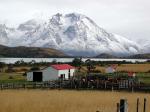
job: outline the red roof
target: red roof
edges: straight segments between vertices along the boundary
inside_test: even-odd
[[[128,76],[131,77],[135,76],[135,73],[131,72],[128,72]]]
[[[117,65],[113,64],[112,66],[111,64],[111,68],[112,68],[116,70],[117,69]]]
[[[70,69],[74,69],[76,68],[68,64],[55,64],[57,65],[52,65],[50,66],[57,70],[63,70]]]

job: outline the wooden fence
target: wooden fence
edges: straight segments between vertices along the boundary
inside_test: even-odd
[[[126,112],[130,111],[131,112],[130,108],[128,108],[129,106],[128,107],[128,103],[127,99],[120,99],[120,101],[121,102],[117,103],[117,107],[116,112]],[[141,112],[148,112],[147,109],[147,100],[148,99],[144,98],[144,104],[143,104],[139,102],[139,98],[137,98],[137,103],[135,109],[136,107],[136,111],[134,112],[139,112],[139,104],[142,104],[143,106],[143,111]],[[98,110],[97,110],[96,112],[102,112]],[[132,110],[132,112],[133,112],[133,111]]]
[[[128,104],[127,99],[120,99],[120,103],[117,103],[117,112],[128,112],[129,108],[128,110]],[[148,99],[144,98],[143,111],[143,112],[147,112],[147,100]],[[136,111],[137,112],[139,112],[139,106],[140,102],[139,104],[139,98],[137,98]]]
[[[150,85],[144,84],[130,84],[125,81],[121,82],[113,83],[105,81],[106,82],[93,81],[95,82],[90,81],[86,82],[78,80],[66,80],[62,81],[58,80],[57,81],[41,82],[32,82],[16,83],[18,82],[14,83],[0,83],[0,90],[9,89],[85,89],[106,90],[110,90],[112,91],[117,90],[122,91],[120,90],[131,91],[139,91],[150,92]]]

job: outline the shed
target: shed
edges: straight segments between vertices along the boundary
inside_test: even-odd
[[[36,71],[31,71],[27,73],[27,81],[33,81],[38,82],[43,81],[58,80],[58,79],[67,80],[71,78],[72,77],[73,77],[75,71],[75,67],[72,66],[68,64],[54,64],[56,65],[52,65],[43,69],[44,70]]]
[[[117,65],[116,67],[116,65],[112,65],[110,66],[105,69],[105,73],[112,73],[116,72]]]

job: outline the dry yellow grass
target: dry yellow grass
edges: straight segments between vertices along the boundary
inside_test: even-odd
[[[121,65],[117,67],[116,71],[118,72],[122,71],[126,71],[139,72],[146,72],[150,71],[150,64],[121,64]],[[100,66],[96,66],[96,70],[98,70],[102,72],[103,74],[105,72],[105,68],[107,67]],[[83,71],[87,71],[86,67],[82,67]]]
[[[117,71],[126,71],[141,72],[146,72],[150,71],[150,64],[121,64],[121,65],[117,67]],[[23,73],[31,69],[31,67],[19,66],[21,67],[14,67],[14,70],[18,73]],[[101,66],[96,66],[96,70],[98,70],[104,73],[105,72],[105,68],[107,67]],[[87,72],[87,67],[85,66],[83,66],[81,70],[83,72]],[[43,69],[41,68],[45,68],[45,66],[41,66],[40,68]],[[5,70],[7,69],[6,67]]]
[[[116,112],[116,104],[120,99],[121,98],[126,98],[128,99],[129,107],[129,112],[136,112],[136,100],[138,96],[140,99],[140,111],[142,112],[143,100],[144,97],[146,97],[148,101],[147,108],[147,112],[150,112],[150,106],[149,108],[150,102],[150,94],[140,93],[135,93],[117,92],[113,92],[93,91],[78,91],[58,90],[7,90],[3,91],[0,91],[0,112],[95,112],[98,110],[101,112]]]
[[[150,71],[150,64],[124,64],[122,65],[117,67],[117,71],[125,71],[123,70],[127,71],[140,72],[146,72]]]

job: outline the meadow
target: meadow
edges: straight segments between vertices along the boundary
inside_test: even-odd
[[[116,70],[117,73],[131,72],[136,72],[137,77],[141,80],[140,81],[144,82],[145,83],[150,83],[150,64],[122,64],[118,66]],[[25,82],[26,80],[26,76],[23,76],[23,75],[25,72],[30,70],[32,68],[28,66],[19,66],[17,67],[13,67],[13,70],[16,72],[0,72],[0,83],[16,82]],[[101,73],[105,73],[105,68],[107,67],[103,66],[97,65],[95,69],[97,71],[100,73],[101,71]],[[87,74],[87,68],[86,66],[82,66],[80,72],[81,70],[81,75],[86,74]],[[46,67],[44,66],[40,66],[41,69]],[[5,69],[7,69],[6,67]]]
[[[118,65],[116,69],[116,72],[136,72],[143,73],[150,72],[150,64],[120,64],[122,65]],[[96,66],[96,68],[95,69],[102,72],[103,74],[105,71],[106,66]],[[86,67],[83,67],[83,70],[86,71]]]
[[[140,98],[140,103],[139,112],[142,112],[143,108],[143,99],[147,97],[147,112],[150,112],[150,106],[149,108],[150,102],[150,94],[142,93],[119,92],[113,92],[107,91],[109,92],[99,91],[88,91],[79,90],[81,91],[69,90],[71,91],[65,90],[3,90],[5,91],[0,91],[0,112],[97,112],[95,111],[104,112],[116,112],[116,103],[118,103],[121,98],[126,98],[128,101],[129,108],[129,112],[136,112],[136,102],[137,98]]]
[[[90,90],[38,90],[40,89],[29,90],[20,89],[18,90],[1,90],[0,93],[0,112],[97,112],[95,111],[104,112],[116,112],[117,107],[116,105],[119,101],[122,98],[126,98],[128,101],[129,108],[129,112],[136,112],[136,102],[137,98],[140,98],[140,108],[139,112],[142,112],[143,108],[143,98],[147,98],[148,102],[147,103],[147,112],[150,112],[150,107],[149,109],[150,101],[150,94],[148,93],[142,93],[120,92],[102,91]],[[137,72],[137,76],[141,79],[140,80],[146,83],[150,83],[150,64],[122,64],[117,67],[117,72],[130,71]],[[20,66],[18,67],[14,67],[15,72],[11,72],[9,73],[5,72],[1,72],[0,75],[0,83],[17,82],[25,82],[27,77],[22,74],[31,68],[29,67]],[[101,71],[103,74],[105,70],[105,66],[96,66],[96,70]],[[82,66],[81,71],[83,73],[87,73],[87,70],[85,66]]]

